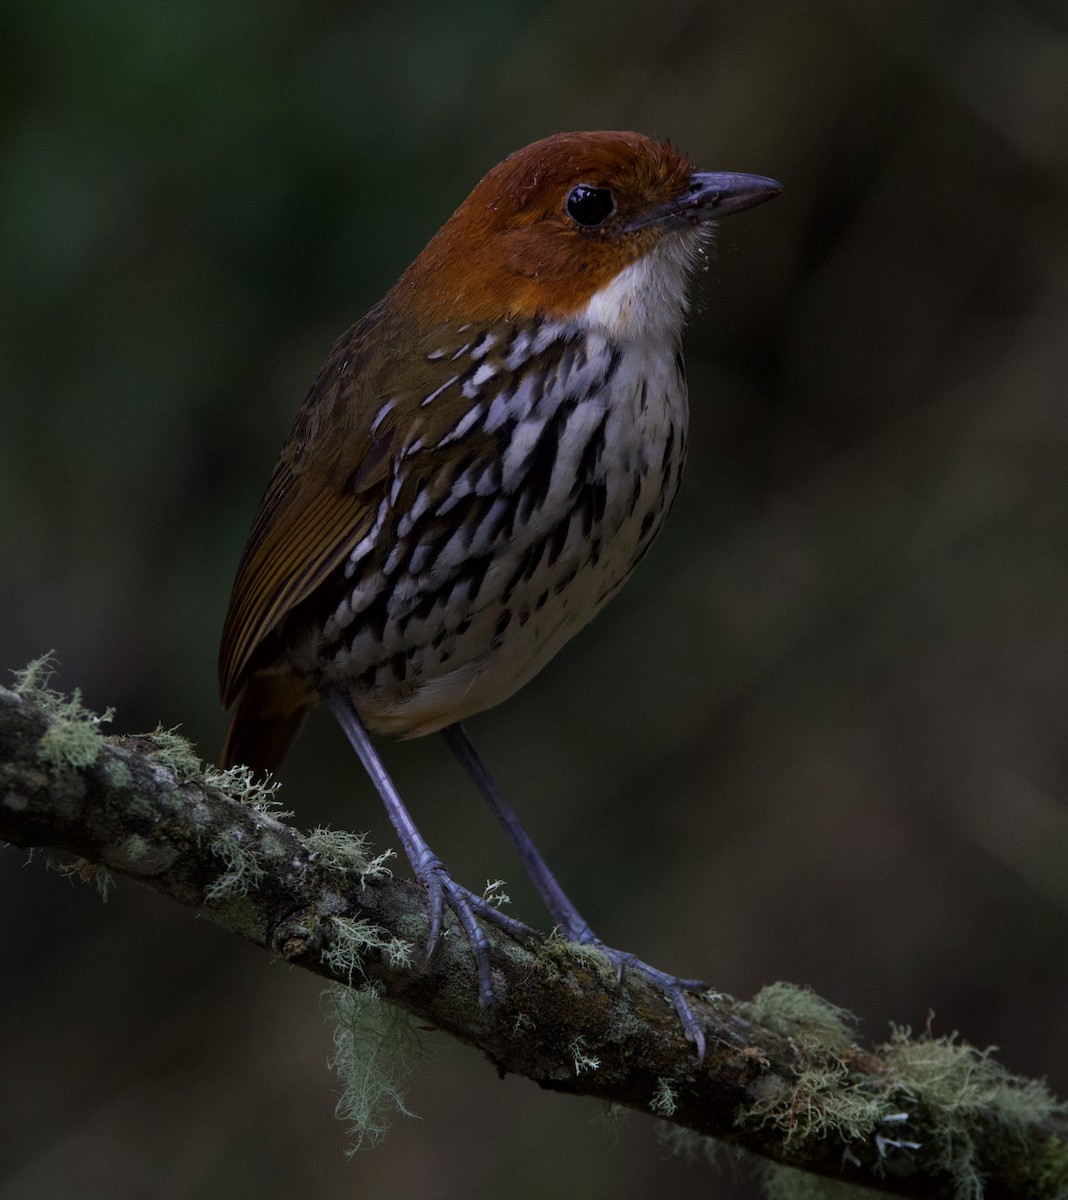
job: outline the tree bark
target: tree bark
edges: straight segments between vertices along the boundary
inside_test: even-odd
[[[905,1197],[1063,1198],[1068,1192],[1068,1129],[1061,1109],[1039,1083],[1010,1076],[983,1054],[959,1043],[920,1039],[866,1050],[854,1044],[836,1009],[797,988],[752,1004],[717,995],[694,999],[708,1038],[706,1060],[699,1066],[669,1003],[640,976],[615,983],[595,956],[532,933],[521,942],[489,927],[497,1006],[489,1011],[478,1004],[471,953],[462,935],[450,932],[430,963],[424,961],[427,915],[423,889],[380,869],[362,869],[343,843],[304,834],[233,794],[240,779],[212,777],[178,740],[162,735],[103,737],[92,714],[52,692],[0,690],[0,837],[22,847],[52,847],[142,883],[289,962],[345,984],[374,983],[384,998],[482,1052],[501,1073],[512,1071],[546,1087],[642,1110],[684,1129],[727,1141],[778,1163]],[[957,1091],[944,1085],[953,1068],[961,1075]]]

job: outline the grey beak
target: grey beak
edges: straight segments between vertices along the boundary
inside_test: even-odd
[[[658,222],[697,224],[714,221],[724,216],[750,208],[774,198],[783,191],[782,184],[772,179],[756,175],[709,172],[694,172],[688,186],[676,199],[638,216],[625,226],[627,232]]]

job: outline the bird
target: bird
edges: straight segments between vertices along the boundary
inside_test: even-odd
[[[605,952],[617,975],[636,970],[666,995],[701,1059],[706,1041],[689,997],[706,985],[667,974],[599,940],[564,892],[467,736],[462,721],[505,700],[531,679],[614,597],[651,545],[679,488],[686,448],[687,388],[680,342],[694,268],[704,260],[718,220],[778,196],[782,185],[764,176],[698,170],[676,146],[631,131],[557,133],[514,152],[488,171],[381,301],[338,340],[301,406],[254,519],[235,577],[223,628],[219,664],[222,703],[234,711],[220,762],[273,773],[312,707],[325,701],[372,780],[429,902],[428,960],[439,943],[446,911],[453,912],[472,948],[481,1003],[496,1004],[484,920],[520,937],[530,929],[457,882],[423,838],[382,762],[371,735],[411,738],[440,733],[509,835],[562,936]]]

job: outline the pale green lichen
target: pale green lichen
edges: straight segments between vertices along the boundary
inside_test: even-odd
[[[957,1039],[956,1035],[938,1038],[928,1037],[912,1040],[907,1029],[894,1029],[891,1042],[885,1048],[896,1095],[905,1109],[920,1104],[934,1122],[938,1133],[936,1165],[954,1176],[957,1200],[981,1200],[984,1182],[979,1165],[981,1142],[990,1136],[991,1124],[1016,1142],[1024,1143],[1028,1129],[1055,1115],[1064,1115],[1068,1106],[1058,1101],[1044,1082],[1015,1076],[992,1058],[994,1047],[982,1051]]]
[[[378,1142],[387,1131],[394,1113],[413,1116],[404,1103],[405,1084],[416,1063],[425,1053],[419,1032],[406,1014],[396,1006],[383,1002],[373,987],[354,989],[337,985],[326,994],[335,1020],[334,1049],[330,1062],[343,1087],[335,1112],[345,1122],[353,1142],[348,1152],[352,1154],[365,1144]]]
[[[151,843],[145,838],[138,834],[132,834],[122,844],[119,851],[122,859],[134,865],[151,850]]]
[[[1036,1192],[1044,1196],[1056,1196],[1061,1200],[1068,1198],[1068,1142],[1054,1134],[1050,1134],[1039,1146],[1032,1145],[1029,1163]]]
[[[568,1050],[572,1057],[573,1065],[576,1076],[580,1075],[586,1072],[592,1072],[598,1070],[600,1066],[600,1060],[586,1052],[584,1036],[578,1035],[569,1045]]]
[[[889,1109],[887,1096],[864,1075],[853,1077],[843,1063],[833,1060],[822,1060],[813,1065],[801,1066],[790,1081],[774,1073],[762,1076],[750,1089],[751,1102],[735,1117],[739,1125],[774,1126],[782,1135],[784,1145],[802,1144],[811,1140],[834,1136],[847,1141],[868,1138],[880,1119]]]
[[[98,715],[83,705],[80,688],[67,697],[50,686],[57,667],[50,652],[33,661],[21,670],[14,672],[14,691],[46,713],[49,719],[48,727],[42,736],[38,748],[38,759],[54,773],[66,768],[83,769],[95,763],[106,742],[99,726],[113,720],[114,710],[110,708]]]
[[[396,927],[399,933],[414,943],[426,938],[426,918],[416,911],[409,911],[401,914],[396,923]]]
[[[319,826],[305,837],[305,843],[310,851],[321,856],[324,861],[341,870],[359,874],[365,881],[388,878],[393,873],[384,865],[395,856],[393,850],[386,850],[377,855],[372,855],[369,844],[365,836],[350,832]]]
[[[1065,1112],[1067,1105],[1058,1101],[1044,1082],[1015,1076],[993,1059],[994,1046],[981,1051],[959,1040],[956,1034],[945,1037],[912,1040],[908,1029],[895,1028],[886,1050],[900,1087],[938,1111],[957,1114],[989,1111],[1005,1126],[1022,1134],[1026,1127]]]
[[[260,834],[259,843],[259,853],[266,858],[280,859],[286,857],[290,851],[290,846],[280,837],[268,830]]]
[[[224,769],[204,765],[201,774],[201,781],[204,786],[216,789],[259,813],[283,820],[293,815],[283,810],[276,796],[281,782],[268,775],[260,779],[247,765],[240,764]]]
[[[590,972],[600,979],[604,986],[614,988],[616,984],[616,968],[606,953],[595,945],[583,944],[569,940],[558,930],[554,930],[546,942],[546,947],[551,956],[571,967],[580,967]]]
[[[250,887],[259,882],[264,877],[264,869],[255,850],[247,844],[245,832],[239,829],[229,829],[219,832],[207,846],[212,854],[223,861],[226,870],[203,892],[205,901],[211,903],[230,898],[246,895]]]
[[[106,859],[110,865],[121,871],[132,873],[143,878],[158,875],[170,868],[179,857],[181,852],[178,847],[164,840],[154,841],[148,837],[136,833],[127,836],[106,854]]]
[[[350,985],[357,976],[364,977],[363,963],[368,950],[381,955],[392,968],[404,968],[411,964],[412,944],[394,937],[381,928],[368,921],[342,916],[329,918],[334,934],[321,955],[322,962],[339,975],[344,976]]]
[[[652,1112],[663,1117],[671,1117],[677,1109],[677,1091],[669,1079],[660,1076],[657,1082],[657,1086],[649,1106]]]
[[[732,1003],[735,999],[730,993],[709,988],[700,993],[701,999],[715,1008],[720,1009],[723,1005]]]
[[[13,678],[12,691],[47,711],[57,699],[64,701],[65,697],[58,695],[51,686],[57,667],[53,651],[48,651],[21,669],[11,671]]]
[[[764,1074],[750,1089],[750,1101],[737,1115],[738,1124],[774,1126],[787,1146],[827,1139],[874,1144],[881,1162],[895,1155],[923,1155],[926,1170],[944,1171],[952,1177],[955,1200],[981,1200],[984,1188],[982,1157],[989,1154],[992,1140],[999,1137],[1011,1145],[1023,1145],[1041,1122],[1066,1111],[1043,1082],[1016,1077],[993,1059],[991,1049],[981,1051],[952,1037],[912,1039],[907,1030],[895,1029],[890,1043],[878,1049],[884,1063],[878,1074],[853,1070],[841,1043],[848,1029],[841,1011],[805,996],[803,989],[786,988],[761,1012],[766,1023],[785,1022],[798,1053],[796,1071],[788,1078],[775,1073]],[[768,1176],[771,1200],[845,1197],[862,1190],[837,1190],[800,1174],[774,1172]],[[1068,1176],[1068,1151],[1048,1171],[1057,1182]],[[828,1040],[839,1048],[827,1053]]]
[[[83,705],[79,688],[68,697],[51,688],[56,666],[49,653],[35,660],[22,670],[14,672],[14,691],[40,708],[49,718],[49,727],[42,736],[38,752],[39,758],[55,770],[66,766],[84,768],[95,763],[106,741],[98,728],[113,719],[113,708],[97,715]],[[280,784],[269,777],[258,779],[249,767],[241,765],[222,770],[203,763],[192,744],[178,729],[160,727],[142,736],[150,757],[171,771],[182,782],[193,782],[216,789],[262,814],[284,819],[292,814],[280,811],[276,795]],[[132,778],[128,765],[112,758],[103,767],[105,779],[113,787],[121,790],[130,786]]]
[[[512,1030],[513,1036],[521,1035],[525,1031],[536,1029],[536,1022],[526,1013],[521,1011],[517,1013],[513,1023]]]
[[[853,1027],[856,1022],[855,1016],[845,1009],[831,1004],[806,987],[784,982],[776,982],[761,989],[751,1003],[752,1020],[784,1036],[812,1043],[832,1052],[842,1052],[854,1043]]]
[[[498,909],[511,903],[511,899],[504,889],[506,885],[504,880],[498,879],[494,880],[488,880],[483,891],[483,899]]]
[[[158,726],[155,730],[143,736],[143,740],[151,747],[150,753],[162,764],[172,770],[180,781],[194,781],[200,778],[204,770],[204,765],[190,741],[175,728],[168,729]]]
[[[127,765],[119,759],[112,757],[103,764],[101,770],[106,781],[113,789],[120,790],[128,788],[132,781],[132,775]]]

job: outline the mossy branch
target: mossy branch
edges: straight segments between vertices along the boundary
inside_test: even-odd
[[[183,740],[171,734],[105,737],[101,718],[51,691],[38,663],[9,690],[0,687],[0,837],[21,847],[52,847],[80,857],[87,875],[99,867],[137,880],[282,958],[343,984],[367,982],[377,995],[482,1051],[499,1071],[524,1075],[542,1086],[647,1112],[678,1130],[721,1139],[777,1163],[768,1185],[774,1196],[843,1195],[842,1182],[900,1196],[1051,1200],[1068,1196],[1068,1122],[1044,1084],[1011,1076],[986,1053],[952,1040],[895,1035],[887,1045],[865,1050],[854,1043],[849,1017],[803,989],[777,984],[749,1003],[711,994],[697,1002],[707,1030],[708,1054],[699,1068],[670,1005],[639,977],[615,985],[589,953],[573,953],[568,944],[532,935],[523,945],[489,927],[499,1006],[491,1013],[478,1005],[470,951],[463,936],[447,936],[430,964],[419,953],[428,933],[424,893],[416,884],[395,878],[354,837],[321,830],[305,836],[273,810],[273,794],[243,772],[206,769]],[[826,1193],[813,1175],[837,1181]],[[778,1166],[809,1172],[796,1177]]]

